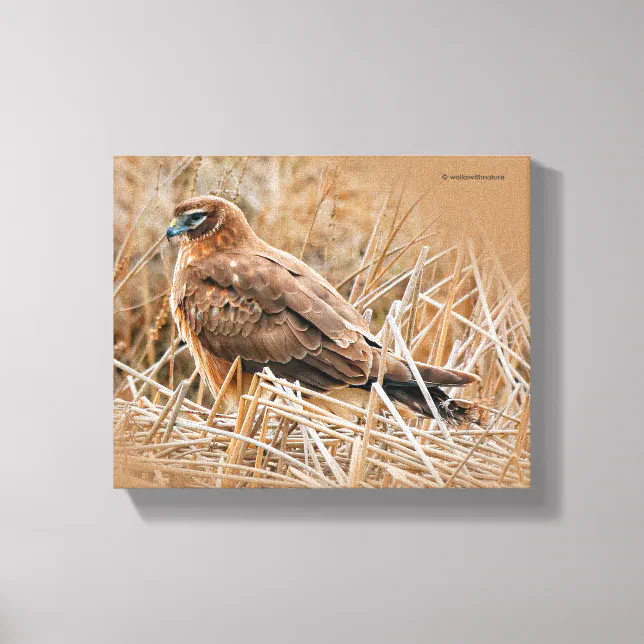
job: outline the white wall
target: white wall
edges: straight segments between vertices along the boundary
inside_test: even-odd
[[[633,641],[642,637],[642,348],[643,4],[638,2],[342,2],[75,2],[5,4],[0,28],[2,251],[0,257],[3,336],[0,477],[0,641],[4,643],[200,642],[473,641],[482,642]],[[111,490],[111,295],[112,154],[174,154],[315,153],[366,154],[531,154],[533,158],[534,489],[530,491],[461,491],[432,493],[136,491]]]

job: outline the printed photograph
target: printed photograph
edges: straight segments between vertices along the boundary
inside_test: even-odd
[[[301,157],[122,156],[114,158],[113,377],[114,486],[121,488],[530,488],[530,158],[517,156]]]

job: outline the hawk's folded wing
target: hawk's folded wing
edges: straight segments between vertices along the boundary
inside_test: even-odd
[[[279,259],[256,253],[230,253],[207,256],[185,267],[181,290],[174,299],[186,326],[204,349],[220,359],[231,362],[240,355],[246,371],[260,371],[267,364],[277,376],[300,380],[306,386],[322,389],[364,384],[372,371],[373,351],[366,322],[330,285],[305,265],[288,267]]]

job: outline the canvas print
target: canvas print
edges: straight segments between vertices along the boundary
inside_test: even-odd
[[[114,391],[113,404],[115,487],[250,488],[526,488],[530,486],[530,157],[207,157],[123,157],[114,157]]]

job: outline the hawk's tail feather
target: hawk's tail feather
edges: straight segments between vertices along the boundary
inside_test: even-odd
[[[427,385],[428,391],[441,418],[450,424],[455,426],[471,422],[477,422],[476,404],[465,401],[452,399],[441,389],[434,385]],[[392,399],[405,405],[420,415],[433,419],[434,415],[417,384],[412,381],[407,383],[389,382],[384,382],[384,390]]]

